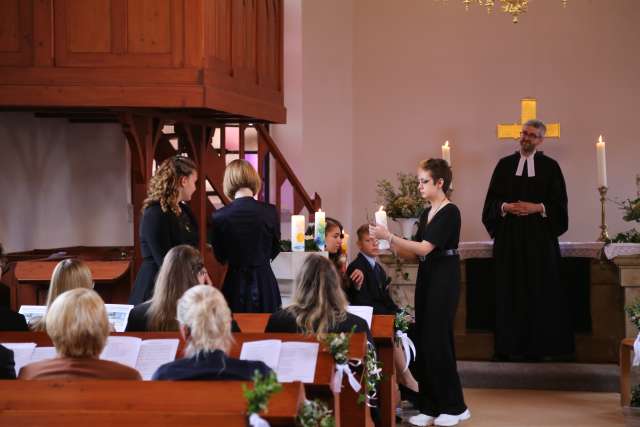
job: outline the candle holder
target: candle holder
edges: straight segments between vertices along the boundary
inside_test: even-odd
[[[604,186],[597,188],[600,194],[601,210],[601,223],[600,228],[601,230],[599,238],[598,236],[598,241],[605,242],[609,240],[609,236],[607,231],[606,218],[606,212],[605,208],[606,196],[608,188],[609,187]]]

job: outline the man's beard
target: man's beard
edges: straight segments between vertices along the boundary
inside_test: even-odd
[[[535,148],[535,146],[530,141],[526,140],[521,140],[520,143],[522,152],[526,154],[528,154],[532,153]]]

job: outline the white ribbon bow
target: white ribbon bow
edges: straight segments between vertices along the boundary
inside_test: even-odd
[[[396,336],[401,340],[404,352],[406,357],[406,362],[404,368],[405,372],[408,367],[411,360],[415,360],[417,353],[414,344],[411,340],[406,333],[399,330],[396,331]]]
[[[640,365],[640,333],[639,333],[634,342],[633,349],[634,347],[634,356],[632,364],[632,366],[636,366]]]
[[[264,419],[261,417],[256,413],[252,413],[249,418],[249,425],[253,427],[270,427],[269,423]]]
[[[349,383],[351,387],[355,392],[360,392],[361,386],[350,369],[348,363],[343,364],[336,364],[334,376],[331,388],[333,392],[337,393],[341,392],[343,375],[346,373]]]

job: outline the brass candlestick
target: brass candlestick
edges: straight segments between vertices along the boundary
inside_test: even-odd
[[[609,236],[607,230],[606,219],[606,215],[605,204],[608,187],[604,186],[597,188],[600,194],[601,210],[601,223],[600,227],[601,231],[599,236],[598,241],[604,242],[609,240]]]

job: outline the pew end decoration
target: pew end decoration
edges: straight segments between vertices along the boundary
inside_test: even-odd
[[[367,352],[365,357],[364,386],[364,392],[359,395],[358,402],[361,404],[366,402],[367,406],[372,407],[377,407],[378,397],[377,393],[378,387],[383,378],[382,371],[382,362],[378,360],[375,348],[369,341],[367,344]]]
[[[335,420],[332,411],[320,400],[317,399],[312,401],[306,400],[301,407],[296,421],[298,426],[303,427],[335,427]]]
[[[244,395],[247,400],[247,412],[249,415],[249,425],[253,427],[268,427],[269,423],[258,415],[261,412],[268,413],[268,403],[271,395],[282,390],[282,386],[278,381],[275,373],[272,372],[265,376],[256,370],[253,377],[253,389],[249,389],[246,385],[242,385]]]
[[[408,329],[413,317],[410,312],[411,307],[405,305],[400,312],[396,313],[394,321],[394,328],[395,332],[394,341],[396,345],[401,345],[403,349],[406,358],[405,369],[407,369],[412,359],[415,360],[416,354],[416,349],[414,344],[407,334]]]
[[[349,346],[351,337],[354,333],[354,329],[348,333],[329,333],[325,335],[318,336],[319,341],[323,343],[334,358],[335,364],[335,370],[331,386],[332,391],[336,393],[340,393],[342,386],[342,378],[346,374],[351,387],[356,393],[360,391],[361,385],[355,377],[350,368],[349,353]],[[356,363],[352,363],[351,366],[356,367],[362,363],[358,360]]]

